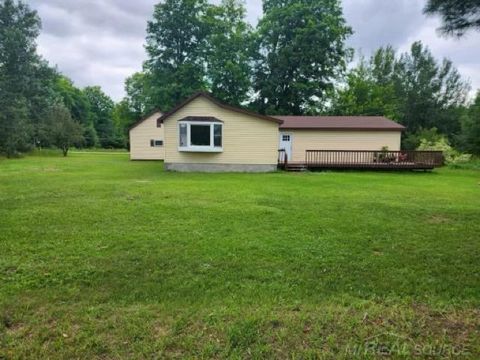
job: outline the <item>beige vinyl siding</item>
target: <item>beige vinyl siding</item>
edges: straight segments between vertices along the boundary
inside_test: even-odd
[[[165,154],[165,143],[164,130],[163,126],[157,129],[157,120],[161,115],[160,111],[149,117],[144,121],[132,129],[130,131],[130,158],[133,160],[164,160]],[[151,147],[150,142],[152,140],[164,140],[164,146],[160,147]]]
[[[401,131],[342,131],[308,130],[281,130],[282,134],[292,134],[292,157],[291,161],[305,161],[305,150],[379,150],[386,145],[390,151],[400,150],[401,135]]]
[[[278,150],[278,123],[262,119],[222,108],[203,97],[198,97],[167,119],[164,124],[166,141],[165,152],[165,163],[196,164],[244,164],[273,165],[277,164]],[[179,141],[178,121],[188,116],[206,116],[215,117],[223,122],[223,153],[182,152],[178,151]]]

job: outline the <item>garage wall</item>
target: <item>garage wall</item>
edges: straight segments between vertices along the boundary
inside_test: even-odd
[[[130,140],[130,160],[164,160],[165,156],[165,146],[164,127],[157,128],[157,119],[162,115],[161,112],[156,112],[138,125],[129,131]],[[164,146],[160,147],[151,147],[150,144],[151,140],[160,140],[164,141]]]
[[[222,108],[204,97],[198,97],[167,119],[164,124],[165,129],[166,145],[165,164],[204,164],[209,165],[209,169],[216,170],[210,165],[269,165],[266,167],[258,167],[259,171],[263,169],[276,169],[278,157],[278,144],[279,124],[268,120]],[[178,121],[188,116],[211,116],[223,121],[223,153],[182,152],[178,151],[179,139]],[[243,169],[241,167],[231,168],[226,166],[227,170]],[[251,171],[252,167],[244,167],[245,171]],[[178,170],[183,168],[177,166]],[[198,166],[192,168],[199,169]]]
[[[281,130],[282,134],[292,134],[292,157],[291,161],[296,161],[300,162],[305,161],[305,150],[381,150],[382,147],[387,146],[389,150],[395,151],[400,150],[401,136],[401,131],[332,131],[310,130]]]

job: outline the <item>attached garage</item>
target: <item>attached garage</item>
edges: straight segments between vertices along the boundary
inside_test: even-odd
[[[378,151],[385,147],[392,151],[400,150],[402,132],[405,127],[393,121],[381,116],[359,116],[349,117],[343,116],[339,117],[333,116],[275,116],[283,121],[280,130],[279,149],[285,149],[289,161],[300,162],[305,160],[306,150],[369,150]]]
[[[157,121],[163,114],[159,111],[154,111],[154,112],[143,118],[132,126],[129,131],[130,145],[130,160],[165,160],[165,147],[164,130],[163,126],[157,127]]]

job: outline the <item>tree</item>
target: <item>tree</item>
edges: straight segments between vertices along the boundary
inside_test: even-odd
[[[392,119],[397,119],[400,117],[398,113],[398,102],[396,98],[394,82],[395,70],[395,52],[392,47],[388,47],[378,49],[369,60],[361,58],[358,66],[349,71],[346,77],[346,85],[338,90],[333,98],[331,111],[330,112],[335,115],[368,115],[372,116],[379,115],[386,116]]]
[[[219,6],[211,6],[208,11],[207,22],[209,26],[209,33],[206,40],[207,54],[206,75],[210,90],[215,97],[223,101],[232,105],[239,105],[247,100],[247,94],[250,89],[251,83],[250,75],[251,71],[251,50],[252,28],[245,22],[246,9],[242,0],[223,0]]]
[[[412,132],[422,128],[426,129],[436,127],[442,134],[447,134],[450,138],[459,131],[460,127],[457,108],[465,104],[469,86],[461,77],[450,60],[444,59],[441,63],[437,62],[429,50],[420,41],[412,44],[410,53],[402,54],[396,63],[395,70],[396,78],[395,83],[397,97],[400,101],[400,110],[401,116],[398,120]]]
[[[429,0],[424,10],[425,14],[436,15],[440,15],[442,19],[443,25],[440,29],[444,34],[452,35],[460,37],[464,35],[468,30],[473,29],[480,30],[480,0]]]
[[[459,143],[462,150],[476,155],[480,155],[480,90],[479,90],[473,103],[468,109],[466,113],[462,118],[461,125],[461,132],[459,138]]]
[[[167,0],[156,5],[153,16],[153,20],[148,22],[147,29],[146,48],[149,58],[144,64],[145,80],[154,84],[149,94],[156,107],[166,110],[171,108],[193,93],[206,88],[204,77],[205,41],[207,34],[204,18],[208,8],[206,0]]]
[[[0,128],[0,151],[12,156],[18,152],[26,150],[30,147],[34,129],[31,119],[35,115],[32,108],[35,92],[38,88],[37,81],[43,81],[38,76],[38,69],[44,65],[36,52],[36,42],[40,29],[40,20],[36,12],[31,10],[25,3],[5,0],[0,3]]]
[[[131,111],[127,99],[123,99],[115,105],[113,113],[113,120],[115,128],[116,135],[120,140],[124,148],[127,145],[129,137],[129,130],[130,126],[134,124],[140,117],[142,117]]]
[[[97,85],[92,87],[86,87],[83,91],[89,105],[89,109],[90,123],[92,123],[98,136],[99,141],[101,146],[105,148],[108,147],[117,147],[113,119],[114,101],[109,97]]]
[[[352,32],[351,28],[347,26],[343,17],[341,5],[339,0],[264,0],[264,17],[260,20],[257,30],[257,40],[258,52],[255,71],[254,88],[259,95],[255,106],[260,113],[300,115],[310,111],[316,111],[324,104],[327,92],[333,88],[333,84],[343,72],[350,52],[345,45],[345,40]]]
[[[460,130],[460,122],[469,86],[463,80],[450,61],[446,59],[439,63],[432,55],[428,49],[419,42],[415,42],[412,46],[410,52],[398,56],[391,47],[379,48],[368,61],[362,59],[359,64],[348,73],[346,83],[337,93],[332,102],[331,113],[347,115],[381,115],[386,116],[406,126],[407,134],[403,138],[403,145],[409,149],[414,149],[419,145],[422,134],[429,134],[433,137],[435,133],[446,135],[452,143]]]
[[[68,109],[62,104],[54,104],[49,110],[46,115],[48,123],[50,124],[51,134],[51,143],[61,149],[64,156],[67,156],[70,147],[76,143],[80,143],[83,139],[83,128],[78,122],[74,121]]]
[[[61,100],[62,102],[70,112],[73,119],[86,127],[91,126],[89,101],[85,94],[80,89],[76,87],[71,79],[63,75],[58,75],[54,84],[54,90],[56,94]]]
[[[151,74],[144,72],[137,72],[125,80],[125,90],[127,95],[125,99],[127,103],[130,112],[134,114],[138,118],[156,108],[154,97],[153,95],[156,91],[156,87],[151,82],[153,78]]]

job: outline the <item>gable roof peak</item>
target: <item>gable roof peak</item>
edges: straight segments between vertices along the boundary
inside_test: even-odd
[[[133,129],[145,121],[149,118],[159,112],[161,117],[163,114],[163,112],[157,108],[156,108],[150,112],[146,115],[142,117],[128,128],[129,131]]]
[[[210,93],[203,91],[199,91],[191,96],[185,100],[168,112],[162,115],[158,120],[160,122],[164,122],[168,118],[181,109],[199,97],[203,97],[218,106],[224,109],[240,113],[261,119],[277,123],[278,124],[282,124],[283,120],[271,116],[263,115],[242,108],[229,105],[222,102],[214,97]]]

